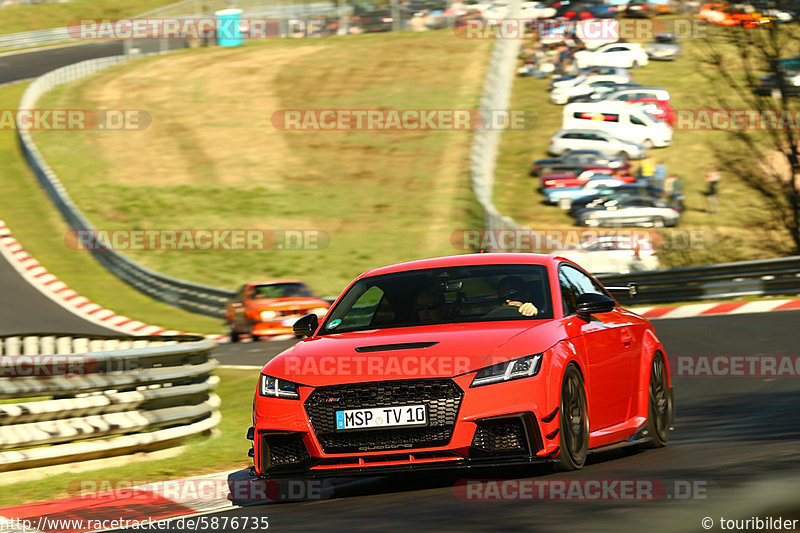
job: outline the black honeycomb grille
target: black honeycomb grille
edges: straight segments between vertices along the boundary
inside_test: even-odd
[[[473,439],[472,447],[491,454],[499,454],[529,452],[525,428],[521,418],[516,417],[487,421],[483,421],[479,424]]]
[[[264,458],[263,464],[268,468],[279,466],[291,465],[302,462],[310,457],[307,449],[299,433],[285,434],[267,434],[262,435],[262,451]]]
[[[449,380],[394,381],[321,387],[315,390],[305,402],[307,414],[321,446],[326,453],[346,453],[444,446],[449,443],[455,424],[463,392],[453,381]],[[427,409],[428,426],[422,427],[336,431],[336,411],[350,409],[412,405],[424,404]]]

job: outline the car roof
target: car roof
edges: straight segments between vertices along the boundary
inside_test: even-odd
[[[631,91],[635,90],[638,91],[662,91],[669,92],[668,90],[662,87],[640,86],[630,86],[628,87],[624,87],[614,92]],[[608,94],[614,94],[613,92]]]
[[[585,109],[589,106],[594,106],[587,108],[593,111],[601,112],[612,111],[618,111],[622,110],[631,111],[638,109],[629,102],[611,102],[602,100],[591,102],[575,102],[567,104],[564,108],[566,113],[568,113],[567,109],[573,109],[581,107]],[[608,94],[617,94],[615,92]]]
[[[369,277],[402,272],[427,269],[466,266],[517,264],[544,265],[551,265],[561,259],[557,256],[546,254],[522,253],[474,253],[415,260],[391,265],[370,270],[361,275],[359,279]]]
[[[573,128],[571,129],[560,129],[555,135],[560,135],[568,133],[586,133],[601,134],[613,137],[615,137],[607,131],[603,130],[596,129],[580,128]]]
[[[255,286],[268,285],[288,283],[296,283],[305,284],[301,281],[296,279],[270,279],[272,280],[267,280],[250,282],[245,285],[250,286]]]

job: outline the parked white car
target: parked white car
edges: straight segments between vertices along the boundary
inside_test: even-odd
[[[645,99],[655,99],[661,101],[669,102],[671,98],[669,92],[665,89],[657,87],[630,87],[609,93],[602,97],[601,101],[608,102],[614,101],[623,102],[627,102]]]
[[[596,91],[598,87],[617,87],[622,83],[628,83],[621,81],[622,77],[612,75],[610,76],[598,76],[584,77],[584,79],[573,85],[568,86],[556,87],[552,90],[550,97],[550,102],[559,105],[566,105],[571,97],[576,96],[591,94]]]
[[[520,18],[525,19],[534,19],[534,20],[551,18],[555,16],[556,12],[556,8],[548,6],[542,3],[536,2],[528,2],[521,2]]]
[[[594,274],[618,273],[624,274],[636,271],[649,270],[656,270],[660,267],[652,239],[646,234],[642,235],[632,231],[627,234],[619,233],[588,238],[582,242],[579,249],[564,251],[559,254],[576,262]]]
[[[646,52],[639,43],[624,43],[616,42],[601,46],[594,50],[583,50],[575,53],[575,60],[578,68],[584,68],[592,66],[613,66],[625,68],[635,68],[649,64]]]
[[[610,155],[633,159],[640,159],[646,157],[647,148],[641,144],[623,140],[606,131],[591,129],[562,129],[551,137],[548,152],[553,155],[560,155],[570,150],[599,150]]]
[[[620,139],[641,144],[648,149],[655,147],[664,147],[670,145],[673,135],[673,129],[664,122],[654,118],[641,108],[626,102],[607,101],[602,100],[597,102],[589,102],[573,103],[566,106],[563,111],[562,124],[562,129],[574,129],[589,128],[608,132]]]

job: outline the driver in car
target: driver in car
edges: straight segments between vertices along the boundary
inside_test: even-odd
[[[501,303],[501,309],[511,307],[516,307],[518,312],[525,316],[537,316],[539,309],[530,301],[532,300],[525,289],[525,284],[523,280],[516,276],[507,276],[500,281],[497,287],[498,297]]]
[[[421,323],[426,324],[433,324],[442,322],[446,316],[446,307],[444,294],[438,293],[434,293],[429,290],[424,290],[418,294],[415,308]]]

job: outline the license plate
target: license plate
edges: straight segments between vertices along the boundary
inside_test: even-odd
[[[427,424],[427,411],[425,405],[410,405],[406,406],[388,407],[342,410],[336,412],[336,430],[366,429],[405,426],[418,426]]]

